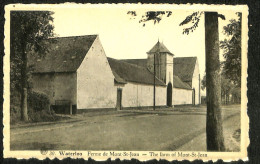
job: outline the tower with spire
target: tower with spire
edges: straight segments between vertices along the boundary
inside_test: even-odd
[[[167,86],[170,82],[173,87],[173,58],[174,54],[169,51],[163,43],[158,41],[153,47],[150,51],[147,52],[148,57],[147,64],[147,68],[148,68],[150,72],[154,73],[154,63],[155,65],[155,76],[161,80],[162,80]],[[154,60],[154,54],[155,56],[155,63]]]

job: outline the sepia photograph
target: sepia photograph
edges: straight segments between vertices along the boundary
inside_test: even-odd
[[[50,5],[33,5],[13,4],[6,6],[5,40],[4,81],[4,96],[6,100],[4,106],[4,153],[6,157],[27,158],[33,157],[40,158],[92,158],[97,159],[118,158],[122,159],[133,158],[146,160],[151,159],[165,159],[169,160],[178,159],[247,159],[248,127],[246,86],[247,68],[247,6],[167,5],[143,5],[139,4],[103,5],[82,5],[72,4]]]

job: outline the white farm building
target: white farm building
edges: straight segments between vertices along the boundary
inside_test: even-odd
[[[48,96],[52,105],[59,105],[66,102],[72,105],[74,110],[94,109],[107,108],[119,109],[131,107],[153,107],[154,67],[154,58],[156,65],[155,72],[156,78],[155,82],[156,90],[156,106],[167,106],[187,104],[200,104],[200,83],[199,64],[196,57],[190,57],[174,58],[174,55],[165,47],[163,43],[157,42],[153,48],[147,52],[147,59],[130,59],[120,60],[109,58],[106,55],[99,38],[98,35],[89,35],[85,36],[61,37],[47,40],[48,44],[48,52],[43,58],[35,57],[39,55],[33,55],[30,63],[34,65],[33,80],[33,90],[44,93]]]

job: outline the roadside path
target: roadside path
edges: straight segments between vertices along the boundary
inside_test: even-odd
[[[166,110],[158,110],[154,111],[148,110],[123,110],[121,111],[114,111],[99,115],[95,112],[95,113],[86,114],[84,115],[80,114],[77,116],[72,116],[72,118],[60,121],[54,122],[33,123],[29,123],[24,125],[15,125],[11,126],[12,131],[11,132],[12,134],[16,134],[31,133],[43,131],[53,130],[61,128],[69,128],[77,126],[82,124],[89,125],[99,122],[102,123],[107,122],[112,120],[108,118],[115,117],[124,117],[128,116],[139,117],[148,117],[154,115],[154,116],[163,115],[183,115],[184,113],[184,112],[175,111],[171,110],[172,111]],[[205,112],[201,112],[195,111],[197,112],[186,112],[185,111],[185,115],[205,115]],[[104,118],[102,120],[99,118],[95,119],[95,117],[100,117]]]
[[[192,141],[205,132],[206,111],[204,110],[192,111],[171,111],[167,110],[163,111],[152,111],[134,110],[116,111],[104,114],[94,113],[90,113],[77,116],[70,121],[41,125],[19,127],[19,126],[11,128],[11,149],[26,150],[38,150],[42,148],[58,150],[66,149],[75,150],[159,150],[177,150],[182,149],[183,145]],[[239,116],[239,109],[235,106],[228,109],[223,114],[225,119],[229,120],[236,116]]]
[[[236,131],[240,129],[240,124],[239,122],[240,118],[238,115],[234,115],[228,118],[229,119],[224,120],[223,125],[223,132],[225,141],[225,146],[227,151],[240,151],[240,138],[238,139],[234,138],[234,133],[236,133]],[[200,134],[195,136],[187,142],[181,145],[175,150],[184,151],[207,151],[206,140],[206,133],[205,131]]]

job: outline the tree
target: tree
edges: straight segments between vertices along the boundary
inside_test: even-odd
[[[240,98],[238,96],[237,94],[236,87],[233,83],[233,82],[229,80],[229,79],[225,77],[225,73],[224,75],[222,71],[221,76],[221,103],[223,104],[227,104],[231,101],[230,100],[229,98],[231,94],[233,99],[234,96],[236,100]],[[203,91],[206,87],[206,76],[205,74],[201,82],[202,86],[201,84],[201,87]]]
[[[29,85],[30,71],[31,73],[32,68],[28,66],[28,53],[31,51],[39,52],[37,53],[43,55],[47,50],[42,41],[54,35],[53,31],[54,27],[52,24],[53,18],[52,16],[53,12],[45,11],[13,11],[10,13],[11,17],[11,22],[10,26],[11,32],[10,38],[11,42],[10,46],[11,48],[10,58],[11,74],[11,93],[14,91],[19,91],[21,100],[20,106],[21,110],[21,120],[28,121],[27,98],[27,92]]]
[[[222,104],[229,104],[231,102],[230,95],[234,96],[233,95],[233,92],[235,88],[235,87],[232,81],[229,80],[231,79],[226,78],[225,75],[221,75],[221,94]]]
[[[238,17],[238,20],[232,19],[231,19],[229,24],[225,26],[224,27],[224,34],[232,38],[226,39],[220,42],[220,47],[224,50],[224,54],[223,55],[225,59],[223,63],[223,71],[227,78],[229,79],[235,84],[240,87],[241,83],[241,25],[242,13],[237,13]]]
[[[224,151],[225,149],[224,142],[222,125],[221,106],[221,96],[220,73],[219,50],[219,44],[218,21],[218,17],[225,19],[224,15],[220,15],[216,12],[205,12],[205,21],[206,59],[206,70],[207,106],[207,120],[206,124],[207,142],[207,149],[210,151]],[[145,22],[150,21],[154,21],[154,24],[159,23],[164,15],[168,17],[172,15],[172,11],[147,11],[142,17],[142,19],[138,22],[143,24],[145,27]],[[183,34],[188,34],[197,28],[199,23],[202,12],[193,12],[191,15],[187,16],[185,20],[179,24],[181,26],[187,24],[191,22],[192,26],[183,29]],[[135,16],[137,15],[135,11],[129,11],[128,14]]]
[[[211,151],[225,151],[224,143],[222,123],[221,106],[221,92],[220,77],[219,79],[220,73],[219,48],[219,44],[218,21],[218,12],[205,12],[205,27],[206,61],[206,84],[207,106],[207,116],[206,127],[207,145],[207,149]]]
[[[203,77],[203,79],[201,81],[201,88],[203,91],[206,87],[206,73]]]

